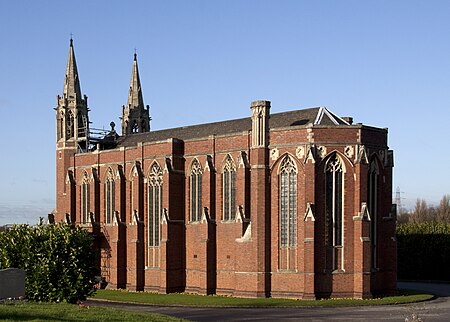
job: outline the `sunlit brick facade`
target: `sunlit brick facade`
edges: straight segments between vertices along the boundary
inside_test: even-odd
[[[63,95],[57,101],[57,149],[56,153],[57,189],[56,221],[66,221],[85,227],[95,235],[96,248],[100,250],[99,271],[109,287],[164,292],[180,291],[250,297],[281,297],[310,299],[328,297],[345,297],[366,298],[381,294],[391,294],[396,292],[396,246],[395,233],[396,217],[392,202],[392,180],[393,154],[387,144],[388,130],[352,123],[351,118],[340,118],[324,107],[312,108],[271,114],[269,101],[251,102],[248,118],[150,132],[149,110],[143,103],[136,56],[134,61],[128,103],[122,110],[122,137],[116,134],[114,128],[104,138],[96,139],[89,137],[89,123],[76,122],[78,115],[88,121],[87,97],[81,95],[73,48],[71,43]]]

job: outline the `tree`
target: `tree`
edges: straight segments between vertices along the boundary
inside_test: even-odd
[[[26,295],[29,300],[58,302],[65,301],[71,303],[84,299],[94,292],[95,276],[96,270],[95,263],[96,255],[93,250],[93,238],[83,229],[63,223],[52,225],[43,225],[41,221],[37,226],[21,225],[15,225],[10,229],[0,234],[0,269],[14,267],[26,270]]]
[[[450,223],[450,195],[446,194],[442,198],[436,212],[436,218],[438,222],[445,223]]]
[[[409,222],[414,223],[420,223],[432,221],[431,219],[431,215],[430,210],[425,200],[423,199],[419,199],[419,197],[416,201],[415,207],[409,218]]]

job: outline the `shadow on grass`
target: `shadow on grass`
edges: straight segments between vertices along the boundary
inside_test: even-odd
[[[66,322],[79,321],[105,321],[110,322],[121,321],[178,321],[180,320],[168,316],[149,312],[133,312],[114,308],[92,307],[80,307],[76,305],[64,303],[40,303],[24,301],[23,302],[13,301],[14,302],[0,304],[0,321],[43,321],[47,322],[60,321]]]

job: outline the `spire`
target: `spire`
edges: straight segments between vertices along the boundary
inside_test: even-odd
[[[58,95],[57,100],[56,114],[57,118],[57,140],[64,147],[76,148],[80,151],[87,151],[89,148],[89,119],[88,114],[89,110],[87,104],[87,95],[82,96],[73,46],[73,41],[71,36],[70,41],[69,53],[64,82],[62,97]]]
[[[137,61],[137,55],[138,54],[134,53],[134,58],[132,71],[130,83],[127,106],[126,107],[131,109],[138,108],[144,108],[144,104],[142,94],[138,68]]]
[[[68,59],[65,76],[63,93],[63,97],[68,98],[72,97],[81,99],[82,95],[81,96],[81,91],[76,62],[74,50],[73,45],[73,40],[71,37],[70,43]]]
[[[149,106],[144,105],[140,80],[137,62],[137,55],[135,51],[128,96],[128,101],[126,106],[122,106],[122,135],[137,133],[148,132],[150,128]]]

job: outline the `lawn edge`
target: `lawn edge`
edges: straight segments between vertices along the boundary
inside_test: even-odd
[[[86,299],[94,302],[100,302],[122,304],[141,305],[157,307],[177,307],[208,308],[259,308],[263,309],[270,308],[312,308],[353,307],[380,306],[405,305],[425,302],[432,301],[440,297],[431,293],[423,292],[419,290],[414,290],[422,294],[431,296],[430,298],[400,303],[387,303],[381,304],[373,303],[355,304],[324,305],[285,305],[287,306],[279,305],[266,305],[268,306],[260,305],[256,305],[252,306],[248,305],[244,306],[228,305],[197,305],[175,304],[177,303],[169,304],[165,304],[149,303],[130,301],[125,301],[105,299],[90,297]],[[412,290],[406,289],[407,292]]]

